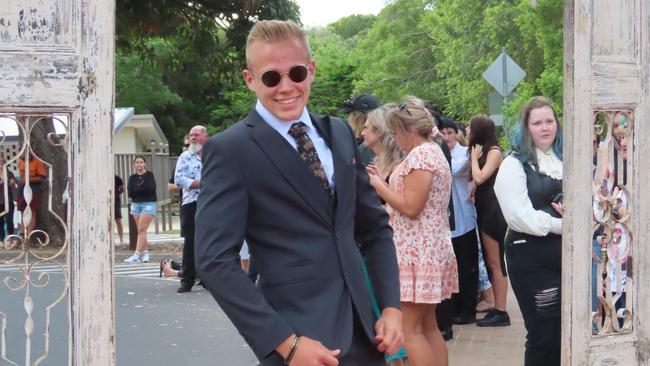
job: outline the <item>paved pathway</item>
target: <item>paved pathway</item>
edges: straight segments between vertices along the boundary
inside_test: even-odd
[[[525,331],[521,314],[511,287],[508,293],[507,310],[511,319],[511,327],[494,327],[482,328],[473,324],[453,326],[454,339],[447,342],[449,353],[449,366],[482,366],[486,365],[511,366],[523,366],[524,354]]]

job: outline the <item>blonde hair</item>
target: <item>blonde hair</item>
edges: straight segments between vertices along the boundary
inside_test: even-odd
[[[250,67],[251,63],[250,55],[253,43],[257,41],[269,44],[292,39],[296,39],[300,41],[304,47],[308,60],[310,57],[310,49],[307,37],[303,30],[299,26],[294,23],[289,21],[273,20],[260,20],[255,23],[248,35],[246,45],[246,59],[247,67]]]
[[[383,174],[390,175],[394,169],[403,159],[403,153],[396,143],[393,135],[386,122],[386,119],[391,110],[395,109],[398,105],[391,103],[379,107],[369,113],[367,119],[367,123],[368,127],[373,128],[378,134],[382,151],[379,155],[375,157],[374,163]]]
[[[348,117],[348,122],[353,131],[356,138],[360,138],[362,136],[362,132],[366,121],[368,117],[368,113],[357,111],[351,111]]]
[[[432,141],[434,136],[439,134],[432,116],[429,111],[425,108],[424,101],[414,96],[407,96],[399,106],[391,110],[386,119],[388,127],[393,131],[400,131],[415,132],[419,135],[427,140]]]

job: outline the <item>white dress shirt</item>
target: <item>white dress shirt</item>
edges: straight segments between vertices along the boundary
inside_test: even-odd
[[[454,210],[455,228],[451,233],[452,238],[458,237],[474,229],[477,225],[476,210],[473,202],[470,196],[471,175],[469,161],[467,153],[468,148],[456,143],[451,152],[452,162],[451,160],[452,176],[452,198]]]
[[[522,165],[518,159],[511,155],[506,157],[500,166],[494,187],[497,198],[505,219],[510,228],[518,232],[539,236],[545,236],[549,233],[562,234],[562,219],[553,217],[548,213],[534,209],[528,195],[526,174]],[[536,149],[539,171],[555,179],[562,179],[562,161],[550,150],[546,152]]]
[[[328,180],[331,190],[335,187],[333,175],[334,171],[332,155],[331,151],[322,137],[318,133],[312,122],[306,107],[304,108],[302,113],[298,120],[290,121],[284,121],[279,119],[266,109],[258,99],[255,109],[265,122],[271,126],[275,130],[297,151],[297,145],[296,141],[289,133],[292,124],[298,121],[303,122],[307,127],[307,133],[314,145],[322,166],[328,178]]]

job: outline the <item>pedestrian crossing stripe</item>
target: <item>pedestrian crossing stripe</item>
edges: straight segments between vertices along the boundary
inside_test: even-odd
[[[114,275],[117,277],[144,278],[152,278],[159,279],[160,268],[158,263],[142,263],[138,264],[122,263],[116,263],[114,266]],[[60,266],[55,264],[43,264],[33,266],[31,272],[34,273],[62,274],[62,269],[68,267],[64,265]],[[0,273],[3,272],[9,273],[22,272],[25,265],[23,264],[11,263],[0,264]],[[178,280],[178,278],[169,278],[169,280]]]

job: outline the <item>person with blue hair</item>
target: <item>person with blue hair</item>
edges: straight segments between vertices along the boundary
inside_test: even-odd
[[[562,204],[562,180],[563,174],[562,135],[557,116],[549,98],[537,96],[530,99],[522,109],[519,123],[512,139],[512,153],[502,162],[494,187],[496,195],[509,228],[505,242],[506,260],[511,284],[522,314],[527,332],[524,366],[544,365],[560,365],[561,347],[561,289],[562,215],[564,210]]]

